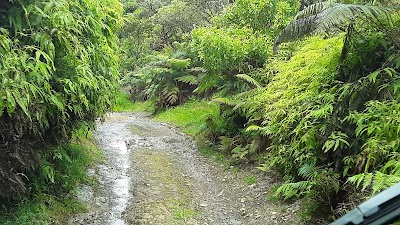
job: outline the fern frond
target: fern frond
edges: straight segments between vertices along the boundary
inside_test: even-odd
[[[378,171],[375,175],[373,180],[372,191],[373,194],[377,193],[399,182],[400,182],[400,177],[398,176],[385,174]]]
[[[248,75],[244,74],[238,74],[234,76],[236,76],[236,77],[245,81],[248,83],[252,84],[253,85],[257,88],[261,88],[262,87],[258,81],[257,81],[253,78]]]
[[[213,101],[223,105],[234,106],[236,106],[236,103],[231,100],[232,99],[226,98],[215,98],[211,100]]]
[[[198,77],[193,75],[185,75],[187,76],[182,76],[175,79],[176,80],[181,82],[186,83],[190,85],[195,85],[199,83]]]
[[[173,105],[178,102],[179,96],[179,91],[180,91],[178,87],[170,85],[168,85],[164,87],[162,91],[163,97],[166,101],[167,104],[168,102],[168,105]]]
[[[191,59],[189,58],[185,59],[181,59],[171,58],[167,60],[168,66],[172,68],[172,69],[177,71],[181,71],[188,68],[189,67],[191,63]]]
[[[274,51],[276,52],[278,47],[281,43],[297,39],[307,35],[324,33],[349,23],[353,23],[355,19],[361,18],[370,23],[375,23],[381,25],[383,21],[393,25],[393,14],[397,11],[396,7],[389,7],[365,5],[353,4],[345,4],[329,2],[320,2],[311,5],[298,13],[294,20],[290,22],[284,30],[277,37],[274,44]]]
[[[399,176],[395,174],[387,174],[377,171],[374,173],[364,173],[355,175],[347,179],[349,180],[347,181],[359,188],[362,183],[362,191],[363,191],[370,187],[372,190],[372,194],[374,194],[383,190],[399,182],[400,182],[400,176]]]
[[[303,19],[310,17],[310,15],[317,15],[317,14],[322,12],[327,9],[334,6],[335,2],[331,1],[326,1],[324,2],[318,2],[307,7],[302,10],[295,16],[294,20],[298,20]]]
[[[316,166],[316,162],[314,161],[312,162],[303,164],[299,169],[298,171],[298,175],[307,180],[310,180],[316,176],[318,168]]]
[[[355,175],[351,177],[348,178],[348,182],[356,186],[357,187],[359,187],[363,180],[364,180],[365,174],[358,174],[356,175]]]
[[[276,196],[282,196],[286,199],[288,199],[294,197],[299,197],[309,192],[311,189],[313,185],[314,184],[310,181],[299,181],[301,182],[290,183],[286,183],[282,185],[276,190],[275,195]]]

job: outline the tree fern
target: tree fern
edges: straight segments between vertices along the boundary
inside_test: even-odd
[[[274,51],[276,52],[278,47],[281,43],[297,39],[310,34],[318,34],[331,31],[332,29],[339,28],[347,24],[352,23],[359,18],[380,27],[385,23],[393,24],[393,15],[399,7],[388,7],[367,5],[349,4],[335,3],[331,1],[321,2],[313,4],[300,11],[296,16],[278,36],[275,41],[274,46]]]

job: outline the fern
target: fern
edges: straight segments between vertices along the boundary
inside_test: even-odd
[[[354,22],[354,20],[359,18],[364,20],[366,22],[381,25],[383,21],[393,24],[393,13],[397,11],[399,7],[389,7],[349,4],[335,3],[331,1],[326,2],[319,2],[311,5],[302,10],[296,16],[278,36],[275,40],[274,45],[274,52],[276,52],[278,47],[281,43],[297,39],[310,34],[319,34],[330,31],[335,28]]]
[[[300,197],[305,194],[309,192],[314,184],[310,181],[298,181],[300,182],[288,183],[283,184],[276,190],[275,195],[276,196],[282,196],[286,199],[292,198],[296,198]]]
[[[298,171],[298,175],[307,180],[311,180],[315,178],[317,173],[319,172],[316,166],[316,161],[314,161],[310,163],[306,163],[301,166]]]
[[[253,78],[245,74],[239,74],[235,75],[236,77],[245,81],[253,85],[257,88],[261,88],[261,86],[259,82],[258,82]]]
[[[179,91],[180,91],[178,87],[171,85],[166,85],[162,90],[162,97],[165,102],[169,105],[175,105],[177,102],[179,98]]]
[[[371,194],[373,195],[399,182],[400,182],[400,177],[397,173],[396,175],[392,174],[386,174],[379,171],[377,171],[373,173],[366,173],[358,174],[348,178],[348,182],[352,184],[357,188],[361,187],[361,190],[364,191],[368,189],[369,188],[371,188]]]
[[[228,98],[215,98],[211,101],[217,102],[224,105],[232,106],[236,106],[236,103],[230,99]]]
[[[178,81],[189,84],[190,85],[197,85],[199,82],[198,77],[193,75],[184,75],[186,76],[181,76],[175,79]]]

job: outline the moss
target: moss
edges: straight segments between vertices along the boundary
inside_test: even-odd
[[[145,165],[145,167],[139,166],[139,170],[143,169],[145,174],[147,186],[144,198],[142,200],[140,209],[144,208],[145,212],[138,212],[144,214],[143,219],[147,222],[153,222],[157,224],[187,224],[193,218],[199,214],[193,206],[194,195],[187,184],[186,176],[178,176],[176,175],[184,173],[173,158],[166,153],[151,149],[139,149],[134,152],[134,157],[136,162],[141,165]],[[150,217],[146,217],[146,215],[161,215],[163,216]]]

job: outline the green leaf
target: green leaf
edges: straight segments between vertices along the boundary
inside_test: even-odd
[[[174,78],[178,81],[192,85],[195,85],[199,83],[197,76],[191,75],[184,75],[186,76],[181,76],[177,78]]]
[[[12,94],[9,90],[6,90],[6,98],[7,96],[6,102],[7,110],[9,114],[12,114],[14,112],[16,105],[15,99],[14,98]]]
[[[378,75],[379,75],[381,71],[379,70],[378,70],[374,72],[369,75],[368,78],[370,82],[375,83]]]
[[[21,109],[22,109],[26,116],[30,119],[31,117],[30,112],[28,110],[27,106],[28,104],[26,99],[22,99],[18,92],[14,92],[14,96],[16,101]]]

